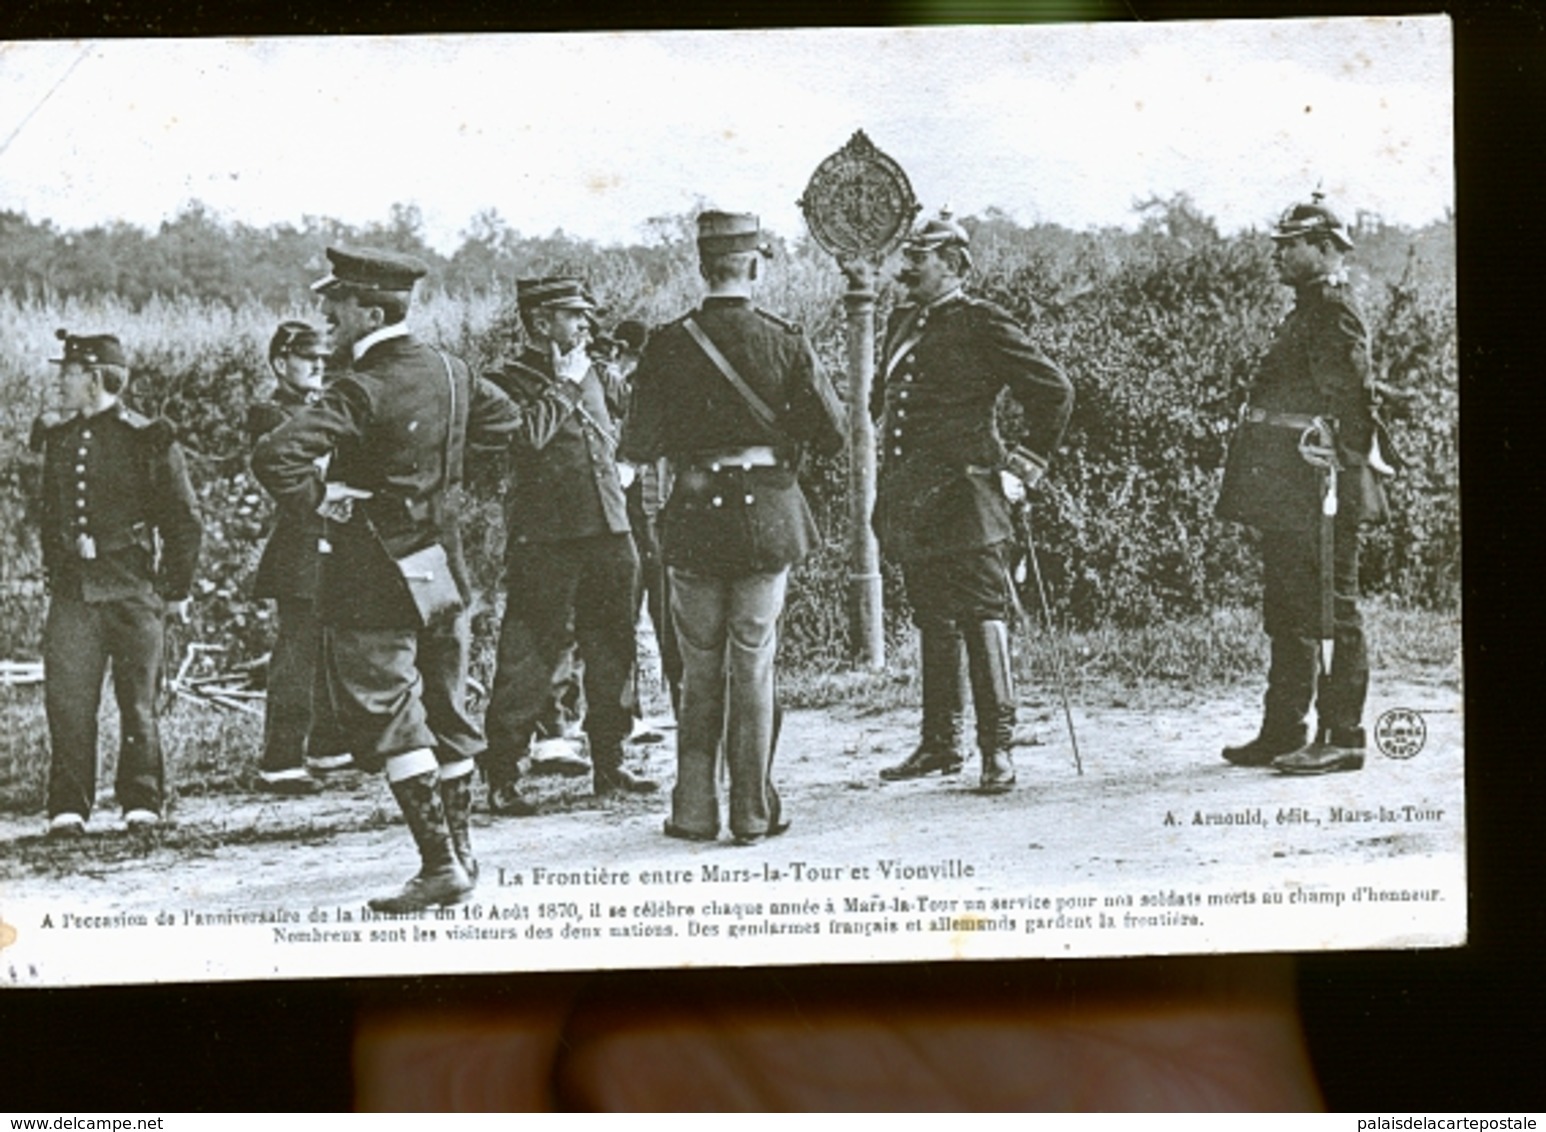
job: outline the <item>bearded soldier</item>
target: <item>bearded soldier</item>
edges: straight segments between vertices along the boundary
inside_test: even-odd
[[[970,683],[982,763],[980,789],[988,794],[1008,791],[1017,780],[1011,754],[1016,715],[1008,626],[1016,601],[1010,572],[1014,554],[1010,493],[1020,493],[1039,480],[1067,425],[1073,402],[1072,386],[1003,309],[963,293],[963,282],[972,267],[966,230],[944,213],[920,226],[903,247],[904,264],[898,275],[910,301],[895,312],[885,339],[883,380],[876,383],[870,411],[883,425],[878,445],[883,456],[873,522],[883,553],[900,563],[920,640],[923,709],[921,741],[909,758],[880,772],[890,781],[959,772],[964,762],[961,746],[966,682]],[[1024,408],[1025,431],[1019,448],[1008,452],[996,426],[996,405],[1005,390]]]
[[[1288,774],[1320,774],[1361,769],[1367,740],[1362,724],[1369,677],[1367,647],[1358,605],[1359,524],[1385,516],[1385,499],[1374,469],[1385,466],[1376,445],[1368,330],[1349,289],[1343,258],[1354,245],[1343,224],[1318,195],[1286,210],[1272,234],[1276,266],[1281,281],[1295,290],[1295,304],[1261,362],[1230,449],[1217,513],[1260,530],[1264,573],[1264,625],[1272,646],[1263,719],[1258,735],[1247,743],[1224,748],[1223,757],[1235,766],[1269,766]],[[1313,703],[1319,716],[1313,735],[1307,734],[1306,718]],[[1330,664],[1317,643],[1330,639]]]

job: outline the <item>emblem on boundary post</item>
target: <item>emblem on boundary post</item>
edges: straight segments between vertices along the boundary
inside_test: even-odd
[[[921,207],[901,166],[876,147],[861,128],[841,149],[824,159],[813,174],[802,197],[798,202],[815,242],[840,261],[859,259],[878,262],[902,243]]]

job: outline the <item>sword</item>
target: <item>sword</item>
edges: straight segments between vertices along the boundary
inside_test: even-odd
[[[1300,436],[1298,447],[1301,458],[1321,472],[1322,497],[1320,503],[1319,536],[1319,584],[1320,606],[1319,627],[1321,672],[1330,675],[1334,651],[1334,528],[1338,507],[1338,467],[1333,426],[1324,418],[1316,417]]]

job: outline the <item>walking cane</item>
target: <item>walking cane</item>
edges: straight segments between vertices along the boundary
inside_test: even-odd
[[[1082,776],[1082,764],[1064,670],[1061,643],[1053,622],[1030,520],[1030,506],[1024,505],[1022,515],[1027,557],[1030,562],[1035,579],[1041,608],[1053,655],[1055,675],[1066,721],[1077,773]]]

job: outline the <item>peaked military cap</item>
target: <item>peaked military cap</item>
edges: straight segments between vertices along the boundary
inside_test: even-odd
[[[1347,228],[1332,210],[1324,204],[1324,194],[1318,191],[1312,194],[1310,201],[1293,205],[1283,212],[1270,237],[1275,240],[1284,240],[1318,234],[1328,235],[1338,247],[1345,251],[1352,250],[1354,245]]]
[[[697,221],[697,244],[700,254],[713,255],[754,251],[771,258],[773,249],[762,239],[759,218],[754,214],[709,210],[699,214]]]
[[[127,368],[128,363],[119,339],[112,335],[73,335],[63,328],[56,330],[56,337],[63,342],[63,357],[50,359],[53,364],[78,364],[83,366],[112,365]]]
[[[547,276],[549,277],[521,279],[517,281],[517,303],[520,308],[529,309],[538,307],[554,309],[594,311],[597,306],[580,279],[572,276]]]
[[[329,351],[323,334],[310,324],[296,320],[288,320],[281,323],[270,342],[269,355],[274,359],[287,355],[315,358],[328,357]]]
[[[349,249],[328,247],[325,253],[331,265],[330,274],[312,284],[312,291],[324,294],[341,285],[382,292],[410,292],[416,281],[428,273],[428,266],[416,257],[396,252],[373,249]]]
[[[643,322],[633,319],[629,319],[618,323],[612,334],[623,347],[635,353],[642,352],[648,339],[648,330]]]
[[[961,225],[955,221],[948,206],[941,209],[937,217],[922,222],[906,240],[905,247],[923,251],[931,251],[947,246],[968,247],[970,240],[969,235]]]

